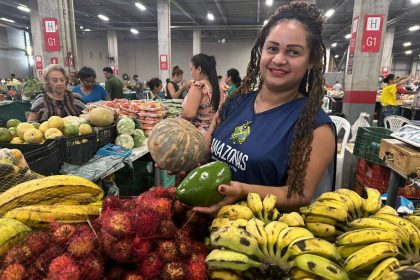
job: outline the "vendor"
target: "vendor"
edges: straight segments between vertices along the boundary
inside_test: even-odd
[[[183,82],[183,70],[177,65],[175,65],[172,70],[172,75],[171,79],[167,82],[166,87],[166,99],[174,99],[183,98],[182,93],[187,90],[187,84]]]
[[[80,96],[83,102],[86,103],[95,102],[103,100],[110,100],[108,93],[106,92],[104,88],[96,83],[96,73],[94,69],[90,67],[82,67],[78,73],[78,76],[80,80],[80,85],[75,86],[72,91]]]
[[[66,90],[66,74],[64,69],[62,66],[55,64],[51,64],[44,69],[43,73],[45,94],[39,94],[33,102],[27,120],[31,122],[42,122],[47,120],[52,116],[66,117],[71,115],[76,116],[80,115],[85,106],[80,97]]]
[[[234,68],[232,68],[227,71],[225,79],[225,82],[229,87],[228,91],[227,89],[226,91],[226,95],[230,95],[240,86],[241,82],[241,78],[238,70]]]
[[[154,96],[153,99],[157,99],[159,98],[159,94],[162,90],[163,87],[162,82],[159,78],[153,78],[147,82],[146,85],[150,90]]]

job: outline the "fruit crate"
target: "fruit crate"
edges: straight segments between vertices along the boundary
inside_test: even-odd
[[[77,136],[65,137],[61,138],[62,149],[63,153],[63,158],[64,162],[77,165],[80,165],[90,160],[95,154],[97,150],[97,136],[95,130],[92,134],[82,135]]]
[[[112,125],[107,127],[103,127],[103,128],[96,127],[95,130],[97,134],[97,144],[98,148],[100,148],[110,143],[114,143],[117,136],[117,125],[115,124]]]
[[[404,186],[406,187],[399,188],[399,190],[398,195],[403,196],[408,199],[413,200],[420,200],[420,190],[413,186]]]
[[[52,139],[48,139],[42,144],[16,144],[4,143],[0,143],[0,148],[17,149],[21,151],[25,156],[29,153],[31,152],[35,152],[36,150],[45,148],[50,144],[56,141]]]
[[[362,159],[359,159],[358,166],[356,174],[356,181],[360,184],[364,186],[374,188],[378,190],[381,194],[387,192],[389,184],[390,176],[390,169],[382,166],[378,164],[372,163]]]
[[[381,139],[392,138],[391,135],[392,131],[385,128],[379,127],[360,127],[357,132],[357,134],[353,153],[354,155],[372,162],[384,165],[386,164],[379,157],[379,152],[381,143]]]
[[[147,190],[154,185],[153,162],[149,154],[145,159],[133,161],[133,169],[127,166],[122,169],[118,170],[115,174],[115,182],[119,190],[119,195],[125,197],[135,196],[139,195]]]
[[[51,140],[46,146],[30,152],[24,155],[26,161],[31,170],[37,173],[47,176],[60,174],[60,170],[63,163],[63,159],[62,146],[60,141]]]

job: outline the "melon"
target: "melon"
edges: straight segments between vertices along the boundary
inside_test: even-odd
[[[140,129],[135,129],[135,130],[132,136],[134,141],[134,147],[138,147],[142,146],[145,139],[145,136],[142,130]]]
[[[204,138],[198,129],[188,121],[179,117],[166,119],[158,123],[153,129],[148,139],[148,148],[153,159],[159,166],[159,168],[171,171],[184,170],[189,171],[195,168],[198,164],[202,163],[206,153]]]
[[[117,128],[118,134],[127,134],[131,135],[134,133],[135,127],[135,123],[131,118],[127,117],[124,117],[120,119],[117,124]]]
[[[101,127],[105,127],[111,125],[114,121],[114,114],[112,110],[106,108],[100,107],[98,107],[93,109],[89,112],[89,116],[88,118],[90,123],[95,126]]]
[[[133,148],[134,146],[134,141],[132,137],[128,134],[120,134],[122,135],[118,135],[115,141],[115,144],[129,150]]]

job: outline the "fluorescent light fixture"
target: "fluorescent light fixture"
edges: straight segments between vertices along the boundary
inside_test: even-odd
[[[351,35],[352,34],[346,34],[345,37],[346,39],[350,39]]]
[[[0,20],[12,23],[16,22],[15,21],[4,17],[1,17]]]
[[[98,18],[104,21],[109,21],[109,18],[107,16],[100,14],[98,14]]]
[[[30,55],[32,54],[32,47],[28,45],[26,49],[27,54]]]
[[[411,26],[409,29],[408,27],[409,31],[416,31],[420,29],[420,26],[418,25],[414,25],[416,26]]]
[[[79,28],[83,30],[84,27],[83,26],[79,26],[81,27]]]
[[[21,10],[21,11],[29,13],[31,10],[25,5],[19,4],[17,7],[17,9]]]
[[[135,6],[142,11],[145,11],[146,9],[146,8],[143,4],[139,2],[135,2]]]
[[[337,43],[335,41],[332,45],[331,43],[331,47],[333,48],[337,46]]]
[[[329,18],[330,17],[334,14],[335,10],[334,9],[330,9],[325,13],[325,17]]]
[[[410,42],[407,42],[403,43],[404,48],[405,47],[408,47],[412,45],[412,43]]]
[[[404,54],[410,55],[408,54],[412,54],[412,50],[408,50],[404,52],[406,53]]]
[[[268,6],[272,6],[273,2],[273,0],[266,0],[266,5]]]
[[[215,18],[213,14],[212,13],[208,13],[207,16],[208,20],[213,21]]]
[[[28,56],[28,61],[31,66],[35,65],[34,64],[34,59],[32,55]]]
[[[265,19],[263,24],[266,25],[268,22],[267,18],[266,21]]]
[[[132,34],[138,34],[139,32],[137,29],[133,28],[131,28],[130,31]]]
[[[334,55],[335,58],[338,58],[340,56],[338,55]]]
[[[411,0],[411,3],[415,5],[415,4],[419,4],[420,2],[420,0]]]
[[[90,32],[92,30],[88,28],[83,30],[84,32],[87,31],[85,32]]]

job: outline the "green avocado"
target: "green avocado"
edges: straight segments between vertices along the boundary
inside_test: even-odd
[[[216,161],[198,167],[192,170],[183,180],[176,189],[176,198],[183,203],[192,206],[210,206],[222,200],[224,196],[218,192],[218,186],[222,184],[230,184],[231,180],[231,172],[229,167],[225,162]]]

